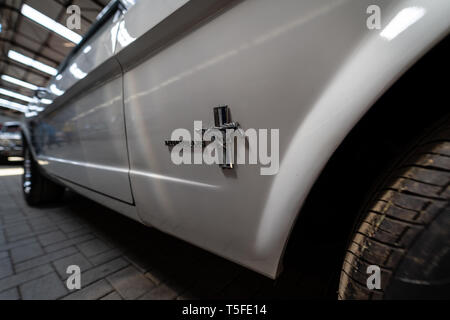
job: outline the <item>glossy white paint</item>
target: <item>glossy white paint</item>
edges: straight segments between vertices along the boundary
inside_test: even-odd
[[[119,201],[113,200],[109,197],[92,191],[81,186],[67,181],[68,180],[58,180],[62,183],[76,192],[91,199],[96,202],[124,215],[136,221],[141,222],[137,214],[136,207]]]
[[[42,148],[39,153],[39,159],[48,161],[47,171],[57,176],[128,203],[133,203],[128,173],[129,168],[124,123],[122,81],[120,65],[113,57],[116,43],[117,31],[121,16],[119,11],[114,17],[97,32],[72,59],[60,76],[55,77],[49,86],[50,91],[54,93],[55,105],[47,112],[39,131]]]
[[[143,3],[146,1],[141,1],[134,7],[130,8],[131,12],[126,15],[124,22],[120,24],[118,33],[116,54],[119,52],[137,39],[143,36],[145,32],[152,29],[184,5],[190,1],[188,0],[152,0],[151,2]],[[133,19],[134,23],[130,20]]]
[[[67,93],[57,98],[52,109],[38,118],[60,131],[70,118],[77,120],[74,132],[76,145],[35,152],[49,163],[47,170],[107,195],[111,195],[122,202],[102,196],[101,202],[130,216],[130,211],[137,213],[141,221],[271,277],[277,277],[285,244],[305,197],[331,155],[345,136],[376,100],[403,72],[449,32],[450,1],[444,0],[282,0],[242,0],[224,8],[225,1],[139,1],[123,18],[105,28],[118,31],[115,55],[107,60],[102,54],[90,62],[92,67],[75,59],[78,68],[87,74],[83,81],[66,74],[54,82]],[[206,124],[213,124],[212,108],[224,104],[230,105],[233,118],[245,128],[280,129],[280,172],[274,176],[260,176],[259,166],[239,166],[233,171],[223,171],[217,166],[176,166],[170,162],[170,154],[164,142],[175,128],[192,129],[194,120],[201,120]],[[381,6],[383,30],[368,30],[366,9],[371,3]],[[404,9],[422,13],[409,20]],[[84,189],[84,194],[99,201],[97,193]],[[89,55],[98,43],[93,40],[85,55]],[[100,123],[103,127],[97,132],[91,129]],[[123,104],[121,109],[121,82],[123,82]],[[125,205],[134,197],[135,207]],[[83,92],[90,85],[95,85],[91,91]],[[132,186],[127,184],[128,172]]]

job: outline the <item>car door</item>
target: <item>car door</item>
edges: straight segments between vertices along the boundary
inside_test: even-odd
[[[226,257],[239,262],[258,259],[253,253],[255,235],[258,231],[257,223],[263,202],[254,200],[267,193],[273,176],[260,176],[258,166],[241,166],[232,171],[224,171],[217,165],[177,165],[171,161],[171,150],[165,142],[170,139],[173,131],[179,128],[194,132],[194,121],[203,121],[203,128],[209,128],[214,125],[213,108],[225,103],[230,105],[234,118],[248,128],[257,128],[262,123],[263,128],[271,128],[267,115],[257,112],[258,103],[249,104],[239,71],[239,66],[248,65],[249,61],[241,62],[252,54],[257,55],[257,48],[242,55],[234,54],[236,45],[244,41],[239,36],[235,22],[247,17],[230,4],[234,2],[217,0],[211,1],[162,0],[149,2],[141,1],[126,14],[119,30],[116,56],[124,69],[124,99],[130,160],[130,176],[137,209],[140,217],[145,223]],[[231,69],[225,64],[233,61]],[[206,19],[207,24],[198,24]],[[229,12],[232,18],[225,17]],[[236,32],[225,31],[230,29]]]
[[[36,131],[40,144],[37,149],[39,160],[45,160],[47,171],[60,178],[85,187],[97,192],[127,203],[133,203],[128,173],[129,169],[123,108],[123,92],[121,68],[114,56],[118,26],[123,16],[117,1],[111,3],[80,45],[70,57],[64,62],[59,74],[52,80],[48,88],[54,99],[53,103],[42,113]]]
[[[202,121],[202,129],[215,127],[214,107],[226,105],[231,109],[232,121],[238,121],[243,130],[257,131],[259,145],[249,145],[248,153],[257,154],[261,161],[261,144],[279,160],[270,163],[283,163],[283,156],[296,135],[299,123],[309,114],[307,107],[315,98],[316,89],[325,87],[330,77],[327,72],[313,73],[318,77],[312,81],[305,79],[303,70],[336,70],[341,62],[332,55],[352,47],[341,44],[334,47],[325,60],[315,60],[318,45],[311,35],[318,26],[329,23],[328,11],[332,6],[333,0],[272,1],[268,0],[225,1],[179,0],[138,2],[126,15],[119,31],[117,58],[124,69],[124,99],[130,160],[130,174],[137,210],[143,221],[173,235],[271,276],[277,273],[280,254],[298,209],[298,198],[293,196],[283,203],[277,201],[273,187],[280,186],[276,169],[271,175],[263,175],[261,170],[268,168],[267,163],[236,165],[233,170],[222,169],[219,165],[195,164],[180,164],[171,161],[171,142],[180,142],[172,133],[178,129],[187,131],[191,137],[203,130],[194,127],[196,121]],[[322,39],[334,40],[334,34],[324,28],[319,28]],[[279,143],[273,143],[274,132],[279,132]],[[338,13],[345,13],[348,8],[340,7]],[[266,140],[258,137],[267,133]],[[320,63],[312,64],[311,59]]]

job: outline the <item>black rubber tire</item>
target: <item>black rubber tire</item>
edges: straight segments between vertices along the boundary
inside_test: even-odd
[[[37,163],[32,157],[28,148],[24,148],[24,160],[23,164],[24,168],[24,172],[22,176],[22,186],[24,197],[28,205],[35,206],[59,201],[63,196],[65,189],[63,186],[59,185],[45,177],[40,171]]]
[[[450,299],[450,293],[450,156],[450,121],[447,120],[441,127],[422,140],[409,156],[399,164],[369,203],[361,215],[346,252],[341,272],[338,294],[338,299]],[[367,280],[370,275],[366,272],[369,265],[378,265],[381,270],[381,290],[367,288]]]

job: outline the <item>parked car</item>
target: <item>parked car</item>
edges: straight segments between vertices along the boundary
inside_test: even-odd
[[[250,0],[236,1],[214,0],[172,0],[161,1],[113,1],[80,43],[66,59],[46,89],[39,92],[38,98],[54,101],[43,111],[27,120],[22,132],[26,140],[23,183],[24,197],[31,206],[58,199],[66,186],[130,218],[168,233],[274,279],[282,273],[285,253],[293,237],[300,237],[302,246],[309,247],[327,241],[339,250],[339,259],[323,248],[320,254],[339,276],[334,284],[341,299],[448,297],[450,269],[450,188],[450,127],[447,91],[449,64],[450,1],[446,0],[319,0]],[[218,165],[176,163],[194,148],[207,149],[212,141],[202,145],[186,144],[183,138],[187,131],[193,135],[235,129],[246,136],[247,158],[262,159],[260,165],[240,163],[225,155]],[[260,169],[269,165],[254,148],[248,129],[272,134],[257,147],[269,145],[273,156],[279,156],[279,167],[265,175]],[[368,8],[374,5],[379,7],[381,26],[368,27]],[[303,264],[315,263],[304,249],[294,252]],[[379,271],[381,279],[369,285],[372,270]],[[182,147],[180,155],[172,152]]]
[[[2,124],[0,131],[0,162],[6,162],[8,159],[8,157],[22,157],[22,145],[21,128],[19,122],[6,122]]]

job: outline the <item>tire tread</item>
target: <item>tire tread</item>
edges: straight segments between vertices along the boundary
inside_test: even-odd
[[[400,166],[391,173],[391,178],[387,183],[375,196],[371,206],[364,211],[344,259],[338,293],[338,299],[382,299],[384,295],[384,290],[369,290],[365,282],[368,276],[366,272],[368,265],[379,265],[381,272],[381,279],[384,289],[388,286],[395,273],[396,267],[407,254],[409,249],[417,238],[449,203],[450,193],[450,128],[446,127],[438,132],[438,137],[434,136],[427,142],[420,145],[410,157]]]

